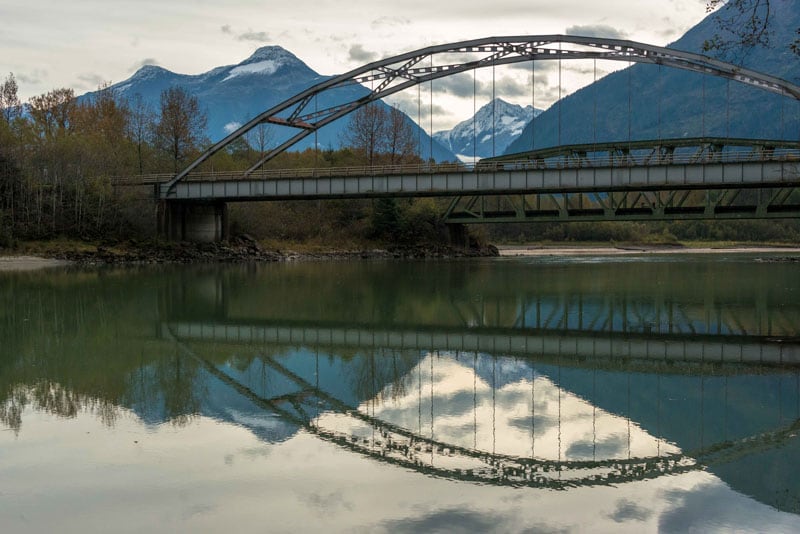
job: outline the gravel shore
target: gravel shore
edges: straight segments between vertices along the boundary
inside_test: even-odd
[[[70,261],[58,259],[32,256],[0,256],[0,272],[5,271],[27,271],[69,265]]]
[[[711,247],[695,248],[668,246],[664,247],[652,246],[599,247],[583,246],[488,246],[481,249],[464,250],[446,246],[434,247],[401,247],[356,251],[297,252],[263,250],[253,241],[240,242],[232,244],[175,244],[163,246],[129,246],[109,248],[98,247],[96,251],[61,252],[52,257],[43,257],[27,255],[0,256],[0,271],[27,271],[71,265],[130,265],[168,263],[201,263],[205,262],[230,263],[253,261],[260,262],[305,261],[339,261],[373,259],[439,259],[500,256],[506,257],[577,256],[604,256],[658,254],[734,254],[739,253],[800,256],[800,248],[788,247]]]
[[[567,256],[596,255],[604,256],[623,255],[660,254],[733,254],[738,253],[761,254],[800,254],[800,248],[788,247],[710,247],[694,248],[675,246],[636,246],[614,247],[594,247],[578,246],[574,247],[556,246],[498,246],[499,255],[505,257]]]

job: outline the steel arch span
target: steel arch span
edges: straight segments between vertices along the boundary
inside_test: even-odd
[[[247,177],[268,161],[322,127],[370,103],[426,82],[485,67],[541,60],[593,59],[655,64],[725,78],[795,99],[800,100],[800,87],[782,79],[698,54],[626,40],[566,35],[533,35],[523,36],[491,37],[432,46],[376,61],[321,82],[261,113],[211,147],[165,185],[168,190],[216,153],[261,124],[273,124],[292,128],[298,131],[281,144],[268,152],[254,165],[243,173]],[[368,83],[373,87],[367,95],[324,109],[316,109],[316,96],[343,87]],[[434,58],[442,60],[435,65]]]

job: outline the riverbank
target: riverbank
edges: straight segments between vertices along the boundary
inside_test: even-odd
[[[409,246],[396,246],[355,250],[339,249],[308,250],[274,249],[264,248],[256,241],[246,236],[241,236],[226,243],[180,243],[130,240],[121,242],[97,244],[72,241],[60,241],[25,243],[13,250],[0,250],[0,270],[28,270],[69,265],[130,265],[163,264],[218,263],[366,260],[425,259],[444,259],[499,256],[498,250],[492,245],[468,249],[436,244]]]
[[[644,245],[616,246],[585,245],[577,246],[562,246],[558,245],[548,246],[515,246],[497,246],[500,256],[507,257],[569,256],[604,255],[614,256],[623,255],[664,254],[730,254],[735,253],[800,255],[800,247],[784,246],[748,245],[714,246],[683,246],[679,245],[651,246]]]
[[[0,256],[0,272],[7,271],[29,271],[47,268],[58,267],[69,265],[70,261],[34,256]]]
[[[23,244],[19,249],[0,251],[0,271],[26,271],[71,265],[122,265],[267,262],[423,259],[442,259],[494,257],[620,256],[625,255],[692,254],[765,254],[765,261],[774,261],[777,255],[785,255],[785,260],[800,261],[800,247],[791,246],[734,244],[717,246],[708,244],[680,245],[619,245],[585,244],[568,246],[562,245],[489,245],[476,249],[466,250],[445,245],[398,246],[357,250],[337,249],[267,249],[245,235],[227,243],[172,243],[153,241],[127,241],[111,244],[94,244],[82,242],[58,241]]]

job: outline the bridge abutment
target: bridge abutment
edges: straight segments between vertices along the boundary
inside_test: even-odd
[[[162,201],[159,211],[158,227],[160,236],[172,241],[211,242],[226,240],[228,236],[228,219],[227,204],[221,201],[213,202],[179,202],[166,200]]]

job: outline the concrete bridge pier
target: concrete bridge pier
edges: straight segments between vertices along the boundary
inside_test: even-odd
[[[448,236],[448,240],[450,245],[458,248],[469,249],[470,245],[469,233],[466,224],[450,223],[446,225]]]
[[[194,202],[176,201],[165,200],[161,202],[158,212],[158,219],[159,235],[172,241],[211,242],[226,240],[229,236],[227,204],[223,201]]]

